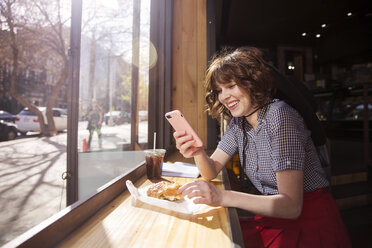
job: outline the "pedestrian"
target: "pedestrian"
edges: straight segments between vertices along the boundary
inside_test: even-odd
[[[275,98],[276,86],[272,72],[265,62],[259,49],[250,46],[221,54],[213,60],[207,71],[205,83],[207,107],[210,115],[218,120],[222,116],[230,121],[229,126],[213,154],[209,157],[202,147],[193,147],[195,140],[183,131],[174,133],[177,148],[185,158],[193,157],[203,178],[204,179],[184,184],[178,192],[192,199],[194,203],[239,208],[255,214],[254,218],[239,219],[246,247],[351,247],[349,237],[334,200],[328,190],[329,182],[322,167],[309,131],[301,115],[292,107],[283,101]],[[219,189],[208,182],[215,178],[227,163],[235,154],[239,154],[241,164],[245,174],[260,193],[255,194]]]
[[[100,148],[102,148],[102,134],[101,130],[103,119],[104,114],[96,99],[92,99],[91,106],[89,110],[87,115],[88,123],[87,129],[89,130],[89,135],[88,144],[87,144],[89,151],[90,149],[91,143],[94,132],[96,132],[98,137],[99,147]]]

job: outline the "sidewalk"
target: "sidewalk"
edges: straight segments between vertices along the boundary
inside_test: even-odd
[[[0,246],[6,243],[59,211],[66,206],[65,186],[61,176],[66,168],[66,142],[67,134],[63,133],[53,137],[40,137],[36,136],[32,137],[17,139],[12,141],[0,142],[0,200],[1,204],[0,211]]]
[[[66,184],[62,179],[62,173],[67,169],[66,156],[67,132],[51,137],[43,137],[36,135],[28,135],[12,141],[0,142],[0,246],[1,246],[60,211],[66,207]],[[130,123],[117,126],[109,126],[105,125],[102,127],[103,137],[103,149],[108,151],[117,150],[121,150],[122,144],[130,142]],[[100,173],[102,177],[108,180],[118,173],[114,165],[107,166],[109,162],[104,162],[101,161],[107,159],[103,153],[96,153],[102,155],[94,162],[103,162],[100,164],[94,166],[92,161],[89,168],[87,168],[82,172],[86,177],[93,173]],[[90,133],[86,129],[87,122],[79,122],[78,152],[82,150],[83,138],[87,139]],[[147,143],[147,121],[139,123],[139,142]],[[91,151],[99,151],[97,135],[93,136]],[[96,181],[100,186],[104,182]],[[107,164],[103,169],[102,164]],[[98,187],[94,185],[93,189]],[[123,165],[121,169],[125,169]]]

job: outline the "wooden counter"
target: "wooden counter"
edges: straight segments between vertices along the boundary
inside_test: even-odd
[[[63,241],[58,247],[179,247],[233,247],[227,209],[222,207],[214,208],[205,213],[194,215],[181,214],[176,212],[149,205],[141,202],[132,203],[133,200],[128,191],[126,191],[88,221],[81,227]],[[143,177],[135,183],[135,187],[143,187],[152,183],[144,177]],[[165,177],[166,179],[176,181],[182,184],[196,179],[176,178]],[[213,182],[218,188],[223,188],[222,179],[220,177]]]
[[[145,166],[141,165],[126,175],[117,178],[111,182],[99,189],[97,193],[91,197],[80,201],[68,207],[11,242],[5,247],[244,247],[237,214],[234,208],[218,207],[204,213],[193,215],[182,214],[136,201],[134,205],[132,198],[126,187],[125,180],[131,180],[136,187],[143,187],[151,183],[145,176]],[[229,189],[228,175],[224,170],[213,182],[216,187]],[[175,178],[165,177],[166,179],[178,181],[182,184],[196,179],[184,178]]]

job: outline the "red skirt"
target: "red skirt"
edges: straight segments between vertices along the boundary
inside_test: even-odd
[[[323,188],[309,193],[304,193],[303,208],[300,217],[294,220],[266,217],[257,215],[253,218],[239,219],[246,248],[253,247],[268,247],[273,248],[282,247],[289,248],[294,247],[315,248],[331,248],[336,247],[341,248],[347,248],[351,247],[351,243],[347,231],[339,213],[336,203],[327,189]]]

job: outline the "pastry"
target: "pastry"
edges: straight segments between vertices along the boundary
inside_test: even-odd
[[[150,186],[147,191],[147,196],[151,197],[173,201],[183,199],[182,195],[177,193],[177,191],[181,186],[178,182],[173,182],[161,181]]]

